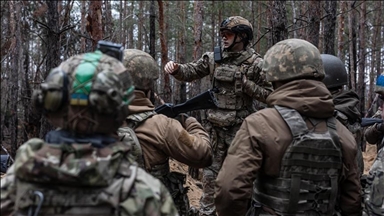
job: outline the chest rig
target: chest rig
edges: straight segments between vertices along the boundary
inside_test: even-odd
[[[256,59],[260,57],[259,55],[250,49],[236,54],[239,56],[230,56],[231,54],[224,56],[223,61],[214,65],[214,71],[212,79],[212,85],[214,90],[214,95],[217,100],[218,109],[210,110],[208,114],[208,120],[218,126],[229,126],[241,122],[241,120],[253,112],[252,107],[252,98],[243,92],[242,82],[243,76],[246,76],[248,80],[255,80],[254,67],[258,66]]]
[[[342,164],[342,160],[341,145],[336,130],[336,123],[334,117],[327,119],[327,125],[328,131],[325,133],[317,133],[308,129],[306,124],[301,115],[293,109],[279,106],[275,106],[276,110],[279,112],[291,131],[293,138],[292,142],[288,147],[282,159],[280,173],[277,178],[267,177],[260,174],[254,183],[252,198],[254,202],[271,208],[279,215],[333,215],[338,194],[338,183],[341,172]],[[308,118],[315,126],[320,120]]]

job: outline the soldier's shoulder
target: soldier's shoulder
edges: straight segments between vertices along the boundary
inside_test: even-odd
[[[141,208],[145,211],[146,215],[150,215],[157,214],[174,216],[178,215],[176,207],[173,201],[171,196],[159,179],[154,177],[140,168],[137,168],[137,173],[134,182],[133,187],[128,198],[121,205],[126,211],[134,213],[136,209]],[[132,206],[132,203],[143,203],[143,206]]]

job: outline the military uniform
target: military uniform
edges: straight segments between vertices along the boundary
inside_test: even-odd
[[[365,137],[368,143],[372,144],[376,144],[377,148],[377,151],[379,151],[384,145],[383,141],[384,133],[383,129],[378,126],[383,124],[380,124],[376,123],[376,124],[369,126],[365,131]],[[374,118],[381,118],[381,110],[378,110],[373,117]]]
[[[125,49],[124,62],[133,78],[134,84],[138,90],[134,92],[135,98],[129,106],[130,114],[125,121],[125,125],[118,130],[123,131],[128,127],[134,130],[140,145],[137,151],[142,153],[142,158],[136,157],[140,166],[157,178],[161,180],[171,193],[180,215],[187,215],[189,210],[189,200],[187,194],[188,188],[184,187],[186,180],[186,174],[170,171],[169,162],[170,157],[189,166],[199,168],[209,166],[212,162],[212,152],[208,133],[198,121],[193,117],[189,117],[182,123],[175,119],[159,114],[154,111],[154,106],[150,98],[146,96],[146,91],[152,90],[154,81],[158,75],[158,68],[156,63],[150,55],[142,51],[133,49]]]
[[[267,89],[271,85],[265,82],[264,76],[260,73],[259,63],[263,60],[254,50],[248,47],[247,49],[239,53],[223,52],[223,61],[219,64],[215,64],[213,57],[213,53],[205,53],[202,58],[195,63],[180,64],[179,70],[173,75],[176,79],[184,81],[191,81],[213,73],[214,83],[212,87],[218,89],[214,94],[218,102],[218,109],[213,109],[208,111],[207,116],[208,123],[207,128],[209,130],[214,152],[214,157],[213,164],[209,167],[204,169],[203,174],[203,194],[200,204],[200,211],[207,215],[214,214],[215,210],[213,202],[214,186],[214,181],[226,155],[227,149],[232,141],[244,118],[255,111],[252,105],[253,98],[264,102],[271,91]],[[246,83],[242,88],[241,79],[241,73],[249,78]]]
[[[215,194],[215,205],[219,216],[242,215],[290,215],[331,215],[339,211],[344,215],[361,215],[361,201],[359,177],[355,156],[357,151],[356,144],[352,135],[344,126],[333,117],[334,107],[332,97],[324,84],[320,81],[324,75],[320,54],[316,47],[306,41],[297,39],[290,39],[276,43],[265,55],[262,68],[267,74],[267,81],[276,82],[277,88],[267,97],[267,103],[269,107],[252,114],[246,118],[237,133],[229,149],[216,181]],[[308,144],[304,141],[311,135]]]
[[[45,140],[35,138],[28,141],[19,148],[17,154],[14,165],[8,170],[6,177],[1,180],[1,210],[4,214],[27,215],[83,215],[87,214],[100,215],[178,215],[177,210],[169,193],[163,184],[135,164],[130,154],[134,143],[133,134],[120,142],[115,133],[128,115],[128,105],[133,99],[133,92],[132,79],[123,64],[119,60],[97,51],[74,56],[61,63],[59,67],[53,69],[39,89],[34,91],[32,101],[37,108],[44,110],[45,115],[53,125],[61,129],[55,130],[48,133]]]

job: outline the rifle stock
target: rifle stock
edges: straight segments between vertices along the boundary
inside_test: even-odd
[[[190,99],[185,102],[180,104],[174,105],[170,103],[166,103],[156,108],[155,111],[156,113],[165,115],[172,118],[176,117],[178,114],[196,110],[217,108],[217,102],[215,98],[214,97],[212,90],[207,90],[207,91],[200,94]]]
[[[371,126],[372,125],[376,123],[383,123],[383,119],[373,118],[362,118],[361,125],[363,127]]]

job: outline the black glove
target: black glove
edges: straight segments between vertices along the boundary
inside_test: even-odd
[[[377,124],[376,125],[376,129],[379,131],[384,131],[384,124],[383,123],[379,123]]]
[[[184,128],[186,127],[185,122],[188,117],[189,117],[188,115],[184,113],[179,113],[181,114],[177,114],[179,115],[174,118],[179,121]]]

